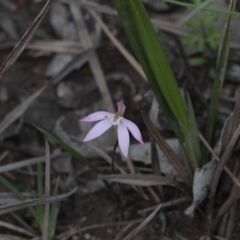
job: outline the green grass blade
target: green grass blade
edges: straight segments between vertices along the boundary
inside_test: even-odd
[[[18,189],[10,182],[5,178],[2,176],[0,176],[0,183],[1,183],[6,187],[18,198],[22,201],[26,200],[26,199]],[[37,214],[34,208],[32,207],[30,207],[28,208],[31,213],[37,222]]]
[[[55,202],[51,204],[49,216],[49,223],[48,234],[48,238],[49,240],[53,240],[55,227],[56,226],[57,214],[59,206],[59,202]],[[60,175],[57,179],[56,184],[54,188],[53,194],[55,197],[58,193],[59,186],[60,180]]]
[[[182,126],[186,131],[189,129],[189,125],[186,110],[185,105],[175,78],[164,51],[162,47],[148,15],[141,1],[142,0],[137,0],[133,1],[128,1],[132,17],[135,22],[137,29],[147,60],[150,64],[150,66],[163,95],[170,108]]]
[[[190,124],[190,133],[191,145],[194,152],[194,158],[196,162],[196,166],[199,166],[199,162],[201,157],[201,151],[199,139],[198,134],[197,122],[196,121],[194,112],[191,100],[189,95],[187,95],[188,111],[189,120]]]
[[[97,173],[101,173],[100,172],[98,169],[91,161],[84,157],[79,153],[71,147],[65,143],[60,139],[46,130],[40,127],[35,125],[36,128],[47,137],[56,143],[65,150],[70,153],[79,160],[88,166],[89,166],[90,169]]]
[[[200,11],[201,10],[208,11],[216,13],[223,14],[231,16],[235,16],[240,17],[240,13],[234,11],[230,11],[218,9],[211,8],[205,7],[201,7]],[[199,7],[199,6],[194,4],[182,2],[183,1],[169,0],[163,0],[166,2],[175,4],[181,6],[186,7],[192,9],[198,9]]]
[[[210,144],[211,146],[213,143],[214,134],[214,129],[216,118],[218,106],[218,102],[223,82],[224,82],[225,72],[226,72],[226,68],[228,61],[229,49],[231,24],[232,16],[230,15],[227,20],[226,28],[223,29],[223,31],[220,45],[219,46],[218,57],[216,67],[216,75],[213,88],[213,91],[210,104],[205,133],[205,138]],[[230,10],[232,11],[235,9],[236,1],[232,1],[231,3]],[[207,157],[204,157],[205,161],[207,161]]]
[[[24,196],[22,194],[15,186],[2,176],[0,176],[0,182],[6,187],[18,198],[23,201],[24,200],[26,200]]]
[[[38,205],[34,207],[31,207],[34,209],[35,213],[34,217],[36,222],[37,222],[39,228],[42,233],[43,229],[43,218],[44,216],[43,207],[42,205]],[[38,198],[38,193],[34,190],[32,193],[32,197],[34,198]]]
[[[149,83],[164,113],[170,125],[177,134],[178,135],[180,135],[180,128],[177,120],[172,111],[169,107],[167,103],[162,94],[161,90],[158,85],[148,60],[145,55],[143,46],[140,40],[139,33],[137,32],[137,28],[135,23],[132,18],[131,13],[129,9],[128,1],[113,0],[119,16],[121,20],[130,43],[143,69],[147,77]]]
[[[56,143],[62,148],[73,155],[74,157],[83,163],[87,165],[90,169],[96,173],[100,173],[100,170],[89,160],[83,156],[78,152],[71,147],[65,143],[60,139],[51,133],[44,129],[38,126],[34,125],[42,134],[50,139]],[[115,192],[111,186],[108,182],[104,181],[105,186],[114,197],[116,199],[118,199],[118,195]]]

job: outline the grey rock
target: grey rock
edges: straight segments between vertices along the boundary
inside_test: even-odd
[[[151,146],[150,142],[146,142],[143,144],[131,144],[129,150],[129,155],[132,159],[134,161],[143,163],[147,165],[151,165]],[[158,155],[159,157],[161,170],[163,174],[172,178],[179,179],[181,178],[179,176],[171,164],[158,146],[157,145]],[[181,156],[178,139],[167,139],[166,141],[175,153],[179,156]],[[120,153],[119,147],[115,152]]]
[[[226,72],[226,80],[236,83],[239,83],[240,81],[240,65],[235,63],[231,63],[233,64],[229,64],[229,65]]]
[[[48,66],[46,70],[45,75],[48,77],[55,77],[58,73],[62,72],[61,71],[66,65],[72,61],[73,57],[73,55],[69,54],[57,54],[52,60]]]
[[[70,19],[70,13],[66,5],[63,4],[55,1],[52,5],[50,11],[50,23],[53,28],[55,32],[59,37],[64,39],[64,30],[65,26],[69,23]]]

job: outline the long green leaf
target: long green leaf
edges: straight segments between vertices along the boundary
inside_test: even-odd
[[[218,57],[216,67],[216,77],[214,82],[213,91],[210,104],[205,133],[205,137],[208,142],[212,145],[214,136],[213,133],[214,133],[214,129],[216,118],[218,106],[218,102],[221,90],[225,75],[227,63],[228,63],[229,47],[230,39],[230,35],[232,16],[229,16],[227,20],[226,28],[223,29],[223,31],[220,45],[219,46]],[[236,3],[237,2],[233,0],[230,7],[230,11],[234,11]],[[204,156],[203,160],[207,160],[207,156]]]
[[[56,143],[65,150],[70,153],[80,161],[87,165],[90,169],[96,173],[100,173],[100,171],[91,161],[84,157],[78,152],[71,147],[65,143],[60,139],[51,133],[44,129],[38,126],[34,125],[37,129],[47,137]],[[104,182],[105,186],[114,197],[114,198],[118,199],[118,196],[112,188],[110,184],[105,181]]]
[[[200,141],[199,143],[198,131],[197,124],[195,116],[194,111],[191,100],[189,95],[187,95],[188,111],[189,120],[190,124],[190,129],[192,145],[195,153],[195,156],[198,163],[199,161],[201,156]]]
[[[86,158],[81,155],[81,154],[65,143],[60,139],[46,130],[38,126],[34,125],[37,129],[47,137],[56,143],[68,152],[72,154],[74,156],[79,160],[85,164],[90,167],[90,169],[97,173],[101,173],[100,172],[96,166],[90,161]]]
[[[59,206],[59,202],[55,202],[51,204],[50,212],[49,217],[49,222],[48,235],[48,239],[51,240],[53,239],[54,235],[55,225],[56,227],[57,214]],[[54,196],[58,195],[58,191],[60,180],[60,175],[57,179],[53,193]]]
[[[173,129],[177,134],[178,135],[180,135],[180,128],[177,120],[172,111],[169,107],[165,99],[164,98],[153,73],[150,65],[148,60],[145,55],[144,48],[140,40],[139,33],[138,34],[136,25],[131,16],[131,12],[129,10],[128,1],[113,0],[119,16],[121,20],[131,45],[144,71],[147,77],[149,83],[164,113],[169,123]]]
[[[182,126],[186,131],[189,130],[189,125],[185,105],[175,78],[167,58],[156,33],[151,22],[149,17],[141,1],[142,0],[127,0],[129,4],[129,8],[132,16],[135,22],[144,51],[147,59],[152,69],[154,75],[164,97],[170,108]]]
[[[10,182],[5,178],[2,176],[0,176],[0,183],[1,183],[6,187],[14,194],[16,195],[16,197],[23,201],[26,200],[25,198],[19,190]],[[31,213],[34,217],[36,220],[37,218],[37,214],[34,208],[32,207],[30,207],[28,208]]]

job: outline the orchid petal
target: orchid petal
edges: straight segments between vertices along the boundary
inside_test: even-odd
[[[141,144],[145,144],[144,143],[142,139],[141,133],[139,129],[136,124],[135,124],[131,121],[128,120],[124,118],[121,120],[122,122],[128,129],[136,140],[140,142]]]
[[[93,113],[81,119],[80,120],[80,121],[87,122],[92,122],[105,119],[109,119],[112,118],[113,114],[105,111],[100,111]]]
[[[100,136],[101,135],[111,127],[112,125],[111,121],[108,119],[104,120],[102,120],[102,121],[98,123],[91,129],[83,140],[83,142],[89,141]]]
[[[118,104],[118,112],[119,112],[123,115],[125,111],[126,106],[124,104],[122,99]]]
[[[120,123],[119,122],[118,129],[118,143],[121,150],[124,156],[127,158],[128,154],[129,144],[129,133],[126,126],[124,124]]]

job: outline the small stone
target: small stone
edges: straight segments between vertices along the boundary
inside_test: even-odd
[[[113,232],[113,230],[109,228],[108,227],[106,231],[108,234],[112,234]]]
[[[87,234],[84,234],[84,239],[89,240],[91,239],[91,235],[89,233],[85,233]]]

